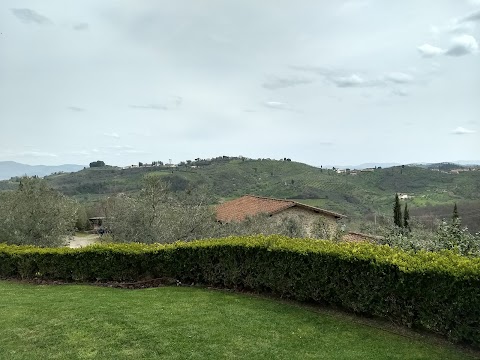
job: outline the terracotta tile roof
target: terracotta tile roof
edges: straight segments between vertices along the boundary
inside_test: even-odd
[[[264,213],[271,215],[296,206],[301,208],[337,218],[341,218],[346,216],[340,214],[303,204],[290,200],[286,200],[249,195],[242,196],[243,197],[226,202],[217,206],[217,220],[222,222],[239,221],[243,221],[245,218],[258,215]]]

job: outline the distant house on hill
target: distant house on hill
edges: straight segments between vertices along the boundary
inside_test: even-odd
[[[253,217],[262,214],[268,214],[273,221],[282,221],[287,217],[295,219],[303,226],[307,236],[309,236],[316,221],[320,219],[332,229],[336,229],[338,220],[346,217],[344,215],[294,201],[249,195],[244,196],[224,203],[217,206],[216,213],[217,221],[224,223],[233,222],[241,222],[249,217]]]

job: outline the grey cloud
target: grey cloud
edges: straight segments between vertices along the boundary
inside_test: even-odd
[[[15,17],[16,17],[21,21],[28,24],[29,23],[35,23],[41,25],[46,25],[54,23],[48,18],[49,17],[44,16],[33,10],[26,8],[12,8],[11,11]]]
[[[440,55],[455,56],[457,57],[475,53],[478,51],[478,44],[475,38],[470,35],[464,34],[454,38],[452,41],[452,45],[446,50],[433,46],[429,44],[424,44],[416,48],[420,53],[422,57],[429,58]]]
[[[266,82],[262,84],[263,87],[270,90],[275,90],[283,88],[292,87],[299,85],[308,84],[312,83],[313,81],[312,79],[302,78],[287,78],[271,77],[271,78],[266,81]]]
[[[81,31],[88,30],[89,26],[89,24],[87,23],[79,23],[74,25],[73,24],[73,29],[77,31]]]
[[[327,79],[338,87],[343,88],[347,88],[351,87],[354,88],[377,87],[383,87],[386,85],[386,81],[383,79],[378,79],[376,78],[370,79],[365,76],[360,75],[356,73],[354,73],[344,76],[336,76],[328,78]]]
[[[73,106],[69,106],[66,108],[74,112],[82,112],[86,111],[86,109],[81,107]]]
[[[141,105],[135,104],[128,106],[133,109],[144,110],[157,110],[164,111],[173,110],[181,106],[183,102],[183,101],[182,97],[177,96],[173,96],[161,103],[156,103]]]
[[[480,10],[476,10],[478,11],[473,12],[466,16],[460,19],[460,22],[471,22],[480,21]]]
[[[405,97],[407,97],[409,94],[406,90],[402,89],[394,89],[393,91],[392,89],[392,94],[396,96]]]
[[[354,87],[358,88],[369,87],[381,87],[386,85],[386,79],[380,78],[368,78],[362,71],[342,70],[333,69],[325,67],[305,66],[290,66],[291,69],[301,71],[310,72],[322,77],[327,81],[341,88],[349,88]],[[399,73],[391,73],[395,75],[389,80],[392,81],[394,77],[398,80],[400,79]]]
[[[396,89],[392,91],[393,94],[397,96],[404,97],[406,97],[410,95],[409,92],[403,89]]]
[[[471,51],[467,48],[461,45],[455,45],[448,49],[445,54],[449,56],[463,56],[471,53]]]
[[[469,35],[463,35],[454,39],[453,44],[446,52],[445,54],[449,56],[462,56],[475,53],[478,51],[478,44],[476,40],[473,36]]]
[[[149,104],[147,105],[130,105],[129,107],[133,109],[159,110],[163,110],[165,111],[169,109],[165,106],[157,104]]]
[[[460,34],[473,31],[475,28],[475,23],[473,22],[461,22],[455,21],[448,26],[447,29],[448,32],[456,34]]]
[[[399,84],[404,84],[413,82],[414,80],[413,76],[409,75],[409,74],[398,72],[394,72],[387,74],[385,77],[386,81],[387,81]]]
[[[367,83],[365,79],[360,76],[356,74],[350,74],[352,75],[337,77],[333,77],[329,80],[331,81],[339,87],[361,87],[366,86]]]

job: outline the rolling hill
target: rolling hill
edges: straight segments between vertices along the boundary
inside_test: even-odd
[[[124,169],[113,167],[91,168],[72,173],[59,173],[45,177],[50,186],[81,201],[90,203],[116,193],[131,193],[141,190],[143,176],[154,173],[162,176],[177,190],[203,186],[219,201],[249,194],[280,198],[296,199],[302,202],[345,214],[351,219],[358,220],[377,215],[390,216],[394,193],[407,194],[410,211],[419,216],[443,213],[456,202],[462,210],[462,204],[468,204],[469,214],[473,216],[472,223],[480,224],[480,170],[464,171],[456,174],[418,166],[400,166],[364,171],[338,173],[331,169],[322,169],[296,162],[265,159],[257,160],[234,158],[218,158],[211,161],[199,160],[173,168],[164,166],[142,167]],[[16,185],[14,181],[2,181],[0,185],[0,190],[13,189]]]

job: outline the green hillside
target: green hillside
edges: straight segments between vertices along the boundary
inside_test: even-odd
[[[173,168],[163,166],[122,169],[114,167],[90,168],[73,173],[57,174],[45,177],[49,185],[81,201],[91,201],[120,192],[128,193],[140,190],[143,176],[152,173],[162,175],[177,191],[202,185],[218,199],[227,199],[249,194],[281,198],[294,199],[345,214],[353,219],[361,219],[370,214],[390,214],[394,193],[408,194],[409,208],[434,208],[442,205],[447,207],[456,202],[460,204],[469,202],[470,214],[472,201],[480,200],[480,171],[469,171],[453,174],[415,166],[397,167],[339,174],[331,169],[321,169],[297,162],[272,160],[268,159],[256,160],[233,158],[218,158],[211,161],[195,161]],[[10,189],[15,187],[15,181],[0,182],[0,189]],[[480,216],[473,210],[473,217]]]

